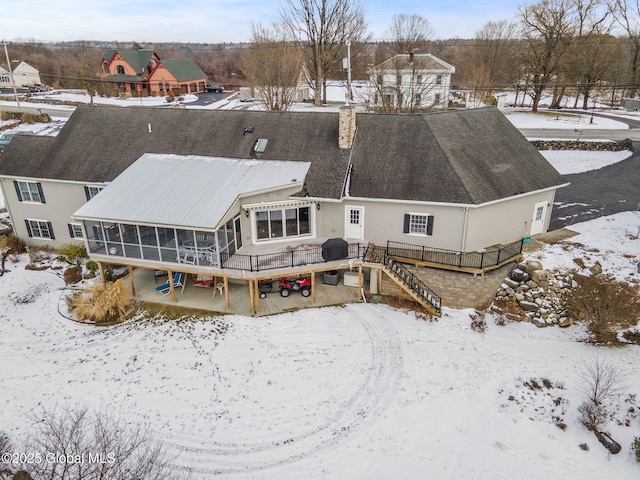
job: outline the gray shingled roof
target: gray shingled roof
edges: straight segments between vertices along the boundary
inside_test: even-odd
[[[167,153],[238,158],[313,162],[305,183],[308,195],[326,198],[340,198],[348,166],[348,152],[338,149],[338,114],[320,113],[234,111],[207,111],[177,108],[139,107],[79,106],[58,134],[46,157],[32,156],[29,142],[16,142],[0,164],[0,174],[4,175],[92,182],[108,182],[114,179],[144,153]],[[266,150],[260,154],[253,153],[253,146],[258,138],[268,139]],[[252,128],[252,133],[245,133],[245,128]]]
[[[4,175],[90,182],[108,182],[114,179],[144,153],[159,153],[312,162],[303,192],[313,197],[340,199],[351,156],[352,166],[348,194],[355,197],[469,204],[480,204],[523,193],[559,186],[567,182],[496,108],[422,114],[358,114],[356,139],[352,150],[339,150],[338,145],[338,113],[309,112],[207,111],[175,108],[80,106],[57,136],[43,141],[33,137],[15,137],[0,162],[0,174]],[[265,152],[257,155],[252,147],[259,138],[269,139]]]
[[[530,192],[564,184],[564,179],[497,108],[481,108],[473,110],[451,111],[439,113],[398,115],[389,114],[361,115],[357,117],[356,145],[352,158],[353,167],[349,192],[351,196],[471,204],[480,204],[508,197],[518,193]]]

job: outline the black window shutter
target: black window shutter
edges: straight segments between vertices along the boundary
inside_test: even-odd
[[[405,214],[404,217],[403,233],[409,233],[410,223],[410,219],[411,215],[409,214]]]
[[[89,188],[88,186],[84,186],[84,189],[87,201],[89,201],[91,198]]]
[[[28,233],[28,235],[31,239],[33,237],[31,228],[29,220],[27,220],[25,219],[26,228]]]
[[[51,222],[47,222],[47,224],[50,234],[50,238],[53,240],[55,240],[55,237]]]
[[[18,181],[14,181],[14,185],[16,190],[17,196],[19,201],[22,202],[23,200],[20,190],[19,186]]]
[[[434,216],[430,215],[427,219],[427,235],[431,235],[433,234],[433,230]]]
[[[69,223],[68,226],[69,234],[71,238],[75,238],[74,236],[74,232],[73,229],[72,224]]]
[[[41,199],[41,203],[45,204],[46,202],[44,194],[42,188],[41,183],[38,182],[36,185]]]

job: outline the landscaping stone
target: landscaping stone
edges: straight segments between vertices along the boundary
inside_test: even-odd
[[[82,268],[79,266],[76,266],[68,268],[64,271],[63,277],[66,285],[74,284],[82,281]]]

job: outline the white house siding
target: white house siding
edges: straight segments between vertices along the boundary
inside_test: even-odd
[[[387,241],[403,242],[411,244],[458,251],[461,247],[464,217],[464,213],[461,207],[453,206],[445,206],[360,200],[346,198],[340,203],[322,203],[318,218],[318,237],[345,237],[345,207],[350,206],[360,206],[364,208],[364,241],[378,245],[385,245]],[[430,215],[434,216],[433,235],[403,234],[404,215],[409,213]]]
[[[24,240],[30,246],[40,246],[45,245],[56,247],[66,243],[83,241],[80,239],[72,239],[69,233],[68,223],[76,223],[71,218],[71,214],[87,202],[83,184],[67,182],[57,182],[23,178],[16,179],[10,178],[2,178],[2,186],[6,204],[11,216],[15,235]],[[41,183],[46,204],[19,202],[14,185],[14,180],[37,182]],[[36,238],[29,238],[24,219],[33,219],[51,222],[56,240],[48,240]]]
[[[542,202],[547,202],[544,232],[548,228],[554,197],[554,189],[520,197],[507,199],[488,205],[469,209],[469,218],[466,237],[466,251],[482,250],[487,247],[499,244],[508,243],[529,236],[535,205]]]

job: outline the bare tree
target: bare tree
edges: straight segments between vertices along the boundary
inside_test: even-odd
[[[625,391],[624,376],[620,370],[614,365],[597,357],[585,363],[579,375],[584,382],[582,387],[589,400],[595,404],[600,405],[621,395]]]
[[[124,421],[112,418],[105,412],[91,412],[85,407],[77,406],[60,410],[44,410],[33,419],[36,430],[26,441],[22,450],[43,456],[40,461],[36,461],[22,465],[23,469],[30,473],[34,478],[45,478],[53,480],[161,480],[174,477],[174,468],[162,444],[154,439],[148,429],[127,425]]]
[[[582,386],[583,391],[589,400],[582,403],[578,409],[580,421],[591,431],[598,432],[604,427],[611,417],[611,402],[621,395],[625,391],[624,376],[616,366],[596,357],[595,359],[585,363],[579,375],[584,382]]]
[[[281,19],[286,38],[300,46],[305,54],[306,64],[310,74],[315,94],[315,105],[319,106],[326,102],[326,87],[327,74],[331,69],[333,65],[340,61],[347,41],[354,43],[364,41],[367,27],[364,12],[364,8],[361,0],[288,0],[281,12]]]
[[[410,15],[403,13],[393,15],[391,25],[387,28],[387,32],[394,54],[408,53],[414,51],[425,51],[429,39],[433,33],[433,28],[427,19],[415,13]]]
[[[6,462],[5,454],[14,452],[12,444],[8,436],[4,432],[0,431],[0,479],[4,480],[9,477],[12,473],[10,466],[10,462]]]
[[[540,0],[538,3],[519,7],[520,33],[526,44],[523,61],[526,69],[527,81],[533,92],[533,101],[532,110],[536,113],[543,92],[558,73],[565,55],[572,41],[576,30],[575,19],[575,5],[569,0]]]
[[[482,29],[476,32],[473,43],[459,49],[455,62],[457,74],[462,76],[462,82],[472,89],[474,98],[478,101],[482,102],[496,90],[511,84],[519,75],[519,67],[517,53],[518,43],[515,39],[515,25],[505,20],[491,21],[484,25]]]
[[[552,103],[552,107],[559,107],[561,98],[568,86],[575,85],[576,89],[576,106],[580,95],[583,95],[583,109],[587,109],[592,90],[602,81],[610,70],[615,57],[611,49],[617,45],[609,34],[611,30],[613,21],[610,11],[604,0],[573,0],[575,5],[575,12],[576,30],[575,39],[570,48],[567,60],[561,69],[563,84]]]
[[[632,97],[636,96],[640,88],[639,84],[640,68],[639,70],[640,58],[640,0],[611,0],[610,9],[617,22],[627,34],[631,48],[631,52],[629,66],[629,73],[628,86],[626,91],[626,95]]]
[[[253,24],[251,30],[251,47],[245,51],[242,60],[243,69],[255,93],[255,98],[262,103],[267,110],[283,111],[288,110],[297,99],[298,89],[298,82],[303,71],[302,67],[303,63],[302,54],[298,47],[279,36],[277,27],[270,29],[259,24]]]

